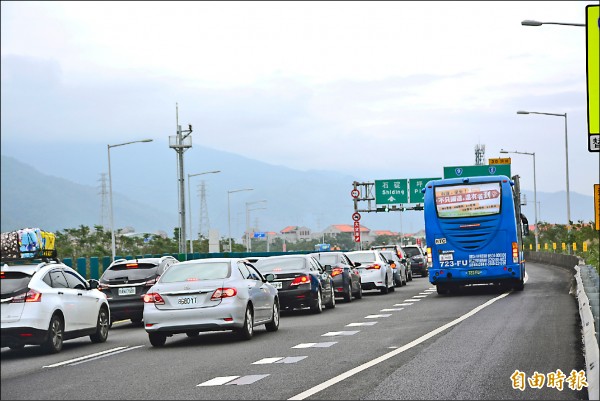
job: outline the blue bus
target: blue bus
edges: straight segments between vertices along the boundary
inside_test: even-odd
[[[525,264],[522,249],[522,236],[528,234],[528,226],[521,223],[527,220],[521,213],[520,202],[519,175],[514,176],[512,180],[504,175],[441,179],[429,181],[424,188],[424,213],[429,281],[436,286],[438,294],[455,293],[461,286],[476,284],[497,284],[509,286],[518,291],[524,290]]]

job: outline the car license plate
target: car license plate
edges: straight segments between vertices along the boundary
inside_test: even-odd
[[[183,297],[178,297],[177,303],[180,305],[192,305],[197,303],[197,297],[195,296],[187,296]]]
[[[272,282],[271,284],[277,289],[281,289],[282,287],[282,282]]]
[[[472,276],[481,275],[482,273],[482,271],[480,270],[468,270],[467,273],[468,276]]]
[[[119,296],[134,295],[136,294],[136,290],[135,287],[122,287],[118,289],[118,294]]]

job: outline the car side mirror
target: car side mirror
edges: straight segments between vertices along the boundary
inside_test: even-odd
[[[97,289],[99,286],[99,281],[96,279],[89,279],[88,282],[89,289]]]
[[[331,274],[333,269],[331,265],[328,264],[323,267],[325,267],[325,271]]]
[[[402,258],[401,262],[404,263],[408,262],[407,261],[407,259],[406,258]]]
[[[354,267],[358,267],[362,265],[361,264],[360,262],[354,262]]]
[[[275,278],[274,274],[270,273],[269,273],[265,275],[264,276],[264,277],[267,283],[268,282],[272,282],[276,279]]]

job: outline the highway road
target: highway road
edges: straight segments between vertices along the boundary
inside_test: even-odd
[[[363,299],[345,303],[339,298],[335,309],[316,315],[306,311],[282,314],[279,332],[269,333],[261,326],[250,341],[240,341],[230,332],[211,332],[191,339],[182,334],[169,338],[163,348],[152,348],[143,328],[127,321],[114,323],[106,343],[92,344],[87,337],[66,341],[60,354],[44,355],[38,347],[28,346],[19,351],[1,348],[1,399],[106,399],[283,400],[288,399],[339,400],[429,399],[514,400],[575,400],[588,398],[587,390],[576,372],[585,371],[576,298],[570,294],[572,276],[566,270],[548,265],[527,263],[527,284],[523,292],[505,292],[489,286],[468,289],[457,295],[438,295],[427,279],[417,277],[407,285],[385,295],[375,291],[365,291]],[[560,371],[564,373],[566,379],[551,381]],[[544,375],[544,384],[534,381]]]

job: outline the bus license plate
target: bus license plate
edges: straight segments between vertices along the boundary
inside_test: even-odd
[[[467,273],[468,276],[475,276],[483,274],[481,270],[468,270]]]
[[[134,295],[136,294],[136,290],[135,287],[123,287],[118,289],[118,294],[119,296]]]

